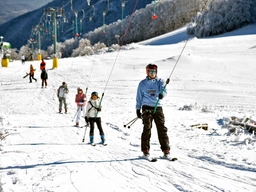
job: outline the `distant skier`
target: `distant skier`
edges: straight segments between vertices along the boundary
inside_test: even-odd
[[[57,92],[57,96],[59,100],[59,113],[63,112],[62,111],[62,105],[64,104],[65,113],[67,113],[67,105],[66,101],[67,95],[69,91],[69,90],[66,83],[64,81],[61,86],[58,88]]]
[[[36,70],[35,68],[34,70],[32,63],[30,66],[30,71],[29,76],[30,82],[28,83],[32,83],[32,79],[36,81],[37,83],[37,79],[35,78],[34,77],[34,73]]]
[[[165,119],[161,103],[161,101],[166,94],[166,89],[162,92],[164,85],[164,81],[157,77],[157,71],[158,67],[154,64],[147,64],[146,69],[147,77],[139,83],[137,90],[136,103],[136,112],[138,118],[142,118],[143,124],[143,131],[141,137],[141,149],[145,157],[149,156],[152,121],[154,120],[157,130],[159,142],[161,146],[161,150],[163,151],[165,157],[168,157],[170,152],[169,139],[167,133],[168,129],[165,126]],[[157,105],[155,113],[153,113],[155,107],[157,103]],[[140,111],[142,107],[142,114]],[[157,102],[159,98],[159,102]]]
[[[85,109],[87,98],[86,100],[86,95],[84,94],[82,89],[80,88],[78,88],[77,91],[76,98],[75,96],[75,101],[77,104],[77,109],[76,122],[76,126],[79,126],[80,117],[81,115],[81,110],[83,113],[84,118],[85,116]]]
[[[103,145],[105,142],[105,138],[104,133],[102,127],[100,114],[101,110],[101,107],[99,107],[99,103],[100,103],[99,97],[97,92],[93,92],[92,91],[91,96],[90,100],[87,103],[86,110],[86,114],[85,119],[86,123],[90,126],[90,133],[89,138],[90,136],[90,142],[91,144],[94,143],[94,123],[96,122],[97,127],[99,131],[102,143]]]
[[[41,73],[42,85],[42,89],[45,85],[45,89],[47,87],[47,83],[48,75],[46,70],[44,68]]]
[[[22,64],[25,64],[25,56],[23,54],[21,57]]]
[[[33,61],[33,54],[31,53],[29,57],[29,60],[32,61]]]
[[[40,64],[40,70],[44,70],[46,68],[46,64],[44,60],[45,59],[40,60],[42,61]]]

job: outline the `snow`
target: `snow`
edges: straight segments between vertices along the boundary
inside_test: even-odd
[[[196,191],[227,192],[256,191],[256,135],[241,130],[235,133],[230,133],[227,125],[231,117],[248,118],[255,120],[256,70],[255,60],[256,56],[256,25],[250,25],[241,29],[218,36],[202,39],[192,38],[186,43],[185,27],[162,36],[149,40],[124,46],[120,51],[84,57],[60,59],[58,68],[52,69],[52,60],[46,60],[49,78],[47,88],[42,90],[39,69],[40,61],[28,62],[23,66],[20,61],[9,62],[9,68],[0,68],[0,119],[1,133],[7,137],[1,141],[0,150],[0,191],[7,192],[96,192],[100,191],[111,192],[139,192],[150,191],[155,192]],[[145,67],[149,62],[159,65],[158,76],[165,79],[170,78],[170,82],[167,86],[168,95],[164,100],[164,110],[171,147],[171,156],[179,158],[174,163],[160,158],[157,162],[149,162],[140,158],[140,137],[142,130],[141,120],[137,120],[129,129],[123,126],[136,117],[135,102],[136,91],[139,81],[145,78]],[[74,116],[76,111],[75,96],[77,87],[81,87],[85,92],[88,87],[87,96],[89,97],[91,92],[96,91],[102,96],[102,123],[108,145],[104,146],[98,144],[94,147],[89,145],[88,129],[74,127]],[[69,114],[58,114],[58,102],[56,91],[63,81],[67,82],[70,91],[68,97]],[[151,155],[157,157],[162,155],[154,126],[152,130],[151,145]],[[23,77],[28,70],[31,63],[36,69],[35,76],[39,81],[31,83]],[[191,126],[198,123],[208,123],[208,130],[199,129]],[[96,127],[95,132],[95,141],[100,143],[100,137]],[[80,125],[86,124],[81,117]],[[81,142],[84,136],[86,142]]]

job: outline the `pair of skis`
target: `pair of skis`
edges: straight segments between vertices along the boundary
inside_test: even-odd
[[[107,146],[107,143],[99,143],[100,145]],[[98,145],[95,143],[89,143],[90,145],[94,146]]]
[[[165,159],[171,161],[175,161],[179,160],[175,157],[171,157],[161,156],[159,158],[155,157],[152,157],[143,155],[143,156],[140,157],[142,158],[149,161],[150,162],[155,162],[159,159]]]
[[[87,127],[89,127],[87,123],[85,126],[81,126],[80,128],[86,127],[85,128],[85,130],[84,135],[82,141],[83,143],[85,140],[85,138]],[[99,142],[101,143],[97,143],[102,145],[104,146],[107,146],[107,143],[105,143]],[[93,142],[94,143],[88,143],[92,146],[96,146],[97,144]],[[78,127],[80,126],[75,126]]]

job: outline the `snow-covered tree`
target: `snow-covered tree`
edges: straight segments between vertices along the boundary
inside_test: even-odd
[[[254,21],[255,19],[255,13],[251,10],[255,10],[256,0],[213,0],[209,5],[207,9],[203,13],[198,13],[194,19],[194,23],[188,27],[188,34],[193,34],[197,37],[205,37],[209,36],[216,35],[229,31],[239,28]]]
[[[92,44],[99,42],[104,42],[108,46],[117,42],[116,35],[119,35],[120,39],[119,40],[120,44],[124,44],[128,43],[141,41],[169,32],[178,28],[191,21],[191,18],[195,16],[196,13],[203,9],[206,3],[204,3],[212,0],[167,0],[165,1],[158,1],[156,5],[154,3],[147,5],[145,9],[136,10],[134,14],[126,18],[122,21],[118,21],[107,26],[99,28],[85,35],[85,38],[88,38]],[[155,14],[157,18],[151,17]]]
[[[63,58],[64,57],[70,57],[72,55],[73,51],[73,50],[77,48],[79,43],[79,39],[75,38],[70,38],[72,39],[67,39],[65,42],[61,43],[57,43],[57,48],[58,52],[60,52]]]
[[[242,26],[256,21],[256,0],[162,0],[154,4],[154,1],[143,9],[136,10],[132,15],[128,16],[122,20],[118,20],[115,22],[108,25],[104,25],[84,35],[82,39],[75,38],[69,39],[62,43],[58,43],[58,50],[62,53],[63,57],[87,55],[99,50],[99,49],[92,46],[98,43],[102,43],[110,48],[112,44],[124,45],[129,43],[142,41],[174,30],[188,24],[187,33],[190,35],[194,35],[197,37],[205,37],[219,34],[236,29]],[[88,40],[90,44],[84,43]]]
[[[22,46],[19,51],[19,59],[23,54],[25,56],[26,60],[29,60],[30,56],[32,52],[32,51],[27,44],[26,46]]]
[[[11,49],[10,54],[10,59],[13,60],[19,60],[20,58],[19,53],[16,47],[15,49]]]
[[[74,57],[79,56],[89,55],[93,54],[93,50],[90,42],[88,39],[81,39],[79,42],[79,44],[78,48],[74,49],[72,55],[70,56]]]

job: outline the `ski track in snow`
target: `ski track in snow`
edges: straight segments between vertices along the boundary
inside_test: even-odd
[[[4,128],[10,135],[1,143],[0,170],[0,181],[5,191],[44,192],[61,191],[70,192],[95,191],[118,192],[128,191],[145,192],[149,191],[160,192],[178,191],[191,192],[203,191],[218,192],[224,192],[256,191],[256,165],[255,136],[245,134],[227,136],[227,128],[222,128],[218,121],[224,117],[237,116],[248,116],[254,118],[255,110],[256,76],[252,73],[256,68],[252,62],[255,57],[255,50],[247,48],[255,46],[255,34],[249,37],[244,35],[242,44],[237,44],[242,41],[236,36],[207,39],[190,39],[167,88],[169,93],[164,102],[164,110],[171,147],[171,156],[179,158],[175,163],[160,158],[156,163],[141,159],[140,140],[142,129],[142,123],[140,118],[129,128],[123,126],[136,117],[135,108],[136,91],[139,81],[145,77],[145,64],[150,63],[156,63],[159,67],[158,73],[161,78],[167,78],[185,42],[170,45],[152,46],[134,44],[134,49],[121,50],[106,90],[102,104],[102,123],[108,146],[99,145],[100,137],[96,127],[95,132],[95,147],[88,144],[89,138],[89,128],[87,128],[84,143],[82,139],[85,132],[85,128],[74,127],[74,115],[76,111],[75,98],[77,87],[81,87],[85,91],[88,86],[87,97],[93,91],[103,92],[105,88],[117,52],[87,57],[59,59],[59,68],[51,69],[52,60],[46,60],[49,78],[47,88],[42,90],[40,81],[39,61],[29,62],[21,66],[20,61],[10,62],[9,67],[0,69],[0,108],[0,114],[4,119]],[[70,92],[67,100],[69,109],[67,114],[58,114],[58,99],[56,95],[56,91],[63,81],[67,82]],[[151,155],[159,158],[162,154],[158,141],[156,130],[153,125],[151,143]],[[35,77],[39,81],[28,84],[28,78],[21,78],[28,72],[30,63],[36,68]],[[208,123],[209,131],[189,127],[197,123]],[[185,105],[192,105],[192,111],[178,110]],[[253,138],[252,142],[246,145],[244,140],[249,137]],[[80,125],[85,125],[84,120],[81,116]],[[89,78],[91,69],[93,75]]]

